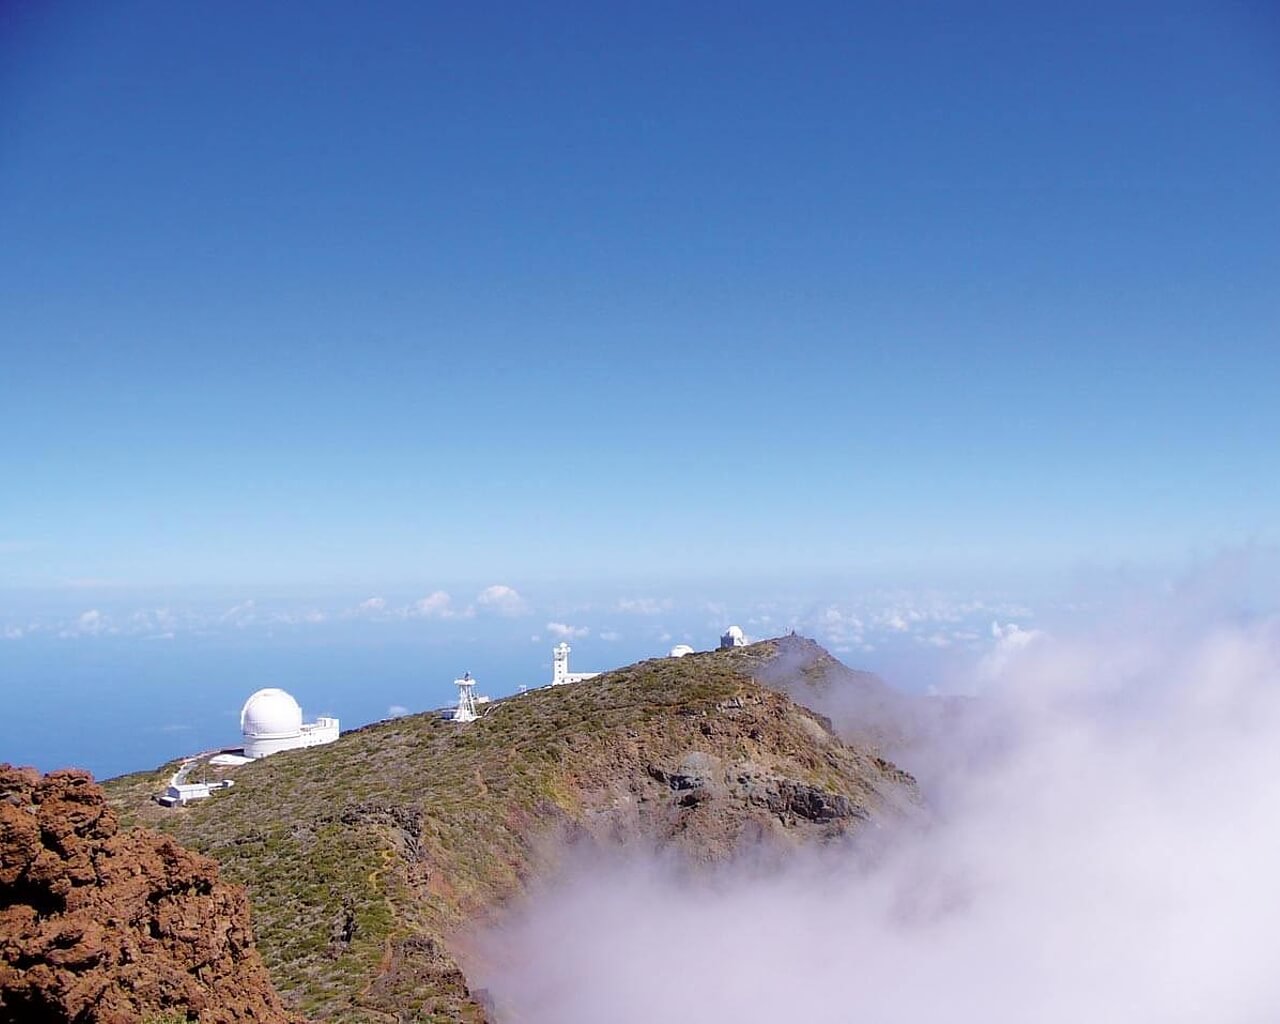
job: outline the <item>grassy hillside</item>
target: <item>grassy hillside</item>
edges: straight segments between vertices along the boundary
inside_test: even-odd
[[[449,938],[462,924],[520,890],[524,878],[552,866],[560,840],[673,846],[703,860],[728,857],[747,840],[791,843],[835,837],[914,798],[913,780],[886,762],[838,741],[824,720],[751,678],[778,656],[776,644],[647,662],[571,686],[539,690],[493,704],[481,720],[462,727],[429,715],[404,717],[355,730],[329,746],[280,754],[233,770],[237,786],[189,809],[165,810],[151,802],[169,769],[114,779],[104,786],[125,822],[159,828],[220,861],[228,876],[248,886],[261,948],[276,985],[301,1011],[317,1019],[351,1021],[479,1021],[483,1017],[449,951]]]

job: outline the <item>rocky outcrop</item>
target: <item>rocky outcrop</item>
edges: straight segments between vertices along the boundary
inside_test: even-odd
[[[848,819],[866,820],[868,812],[842,794],[827,791],[815,786],[778,776],[749,761],[721,768],[717,759],[699,751],[686,756],[677,769],[667,770],[657,765],[650,765],[645,769],[649,777],[669,787],[676,795],[676,804],[681,807],[696,807],[717,797],[737,798],[744,807],[755,806],[766,808],[784,825],[795,825],[799,819],[809,823],[822,824]],[[910,777],[903,771],[902,776],[909,781]]]
[[[220,880],[216,862],[188,851],[169,838],[144,830],[123,834],[101,791],[84,771],[60,771],[48,775],[0,764],[0,1024],[41,1021],[86,1024],[134,1024],[151,1020],[198,1021],[207,1024],[285,1024],[291,1020],[270,983],[254,943],[246,897],[241,889]]]

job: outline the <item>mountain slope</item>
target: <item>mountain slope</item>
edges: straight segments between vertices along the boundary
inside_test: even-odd
[[[892,750],[902,747],[913,731],[919,700],[896,691],[875,674],[849,668],[812,639],[792,634],[756,644],[744,649],[754,679],[829,717],[841,736],[877,750]]]
[[[891,687],[875,674],[849,668],[812,640],[794,634],[763,642],[747,649],[754,678],[829,718],[836,732],[847,741],[890,758],[907,758],[915,770],[936,760],[933,753],[944,746],[948,738],[964,727],[973,711],[972,700],[967,697],[904,693]]]
[[[746,845],[785,845],[831,839],[916,802],[914,781],[887,761],[840,742],[825,720],[751,678],[775,655],[768,646],[648,661],[574,685],[530,692],[492,705],[483,719],[462,727],[427,714],[396,719],[351,732],[332,745],[277,755],[235,770],[236,787],[184,810],[164,811],[149,802],[161,775],[128,776],[107,785],[125,819],[163,829],[215,858],[249,889],[264,955],[278,988],[297,1006],[314,1018],[349,1021],[482,1020],[484,1016],[449,950],[450,937],[465,923],[519,892],[526,878],[551,869],[565,842],[629,843],[676,849],[699,861],[729,858]]]

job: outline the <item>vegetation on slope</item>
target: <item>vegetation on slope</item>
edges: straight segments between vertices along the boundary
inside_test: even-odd
[[[447,949],[448,938],[464,921],[518,892],[525,877],[551,866],[557,844],[539,841],[549,835],[673,845],[702,860],[729,857],[747,837],[787,842],[836,836],[914,794],[911,778],[879,758],[842,744],[824,720],[751,679],[776,650],[761,644],[735,651],[647,661],[571,686],[533,691],[492,705],[481,720],[462,727],[429,714],[393,719],[346,734],[333,745],[281,754],[238,768],[235,787],[185,809],[163,810],[149,800],[164,784],[165,770],[115,779],[105,785],[124,821],[162,829],[220,861],[226,875],[248,886],[263,957],[279,990],[309,1017],[347,1021],[481,1021],[484,1015]]]

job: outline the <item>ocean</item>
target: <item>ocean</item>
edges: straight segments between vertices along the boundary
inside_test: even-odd
[[[489,643],[456,641],[448,646],[403,640],[377,642],[301,636],[271,637],[245,635],[145,640],[136,637],[34,638],[0,644],[0,760],[49,770],[71,766],[87,768],[100,778],[151,768],[187,753],[239,743],[239,712],[244,701],[255,689],[278,685],[296,696],[308,721],[321,714],[337,715],[344,730],[386,718],[400,708],[413,713],[454,703],[457,693],[451,681],[468,670],[480,681],[476,692],[501,696],[550,679],[550,644],[499,646]],[[574,662],[591,669],[583,658]]]

